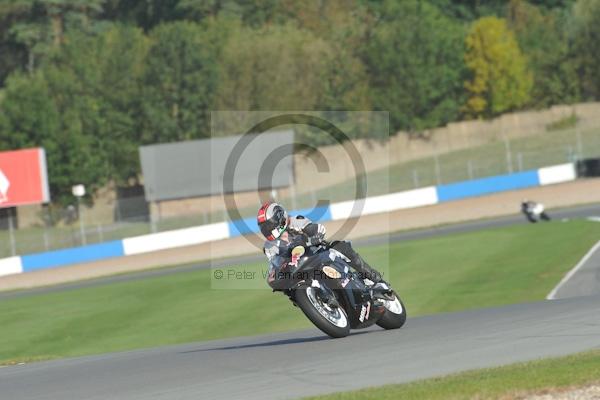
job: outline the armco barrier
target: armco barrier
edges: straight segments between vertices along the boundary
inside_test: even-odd
[[[254,217],[243,220],[213,224],[134,237],[116,241],[35,254],[0,259],[0,276],[32,271],[109,258],[143,253],[209,242],[238,236],[258,231]],[[575,165],[570,163],[535,170],[456,183],[418,189],[357,200],[362,203],[358,209],[361,215],[366,215],[431,205],[443,202],[511,190],[570,181],[576,179]],[[323,222],[357,217],[357,211],[353,211],[354,201],[346,201],[326,206],[292,212],[292,214],[302,214],[313,220]]]

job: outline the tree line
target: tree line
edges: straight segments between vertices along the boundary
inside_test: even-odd
[[[74,183],[84,183],[93,191],[111,181],[126,187],[137,182],[140,170],[137,150],[139,145],[208,137],[210,133],[210,110],[389,110],[392,131],[418,132],[461,119],[490,118],[503,112],[600,99],[600,0],[492,0],[484,2],[477,0],[339,0],[299,2],[288,0],[6,0],[0,6],[0,150],[42,145],[47,151],[51,195],[58,204],[71,201],[70,188]],[[313,136],[316,146],[325,138]]]

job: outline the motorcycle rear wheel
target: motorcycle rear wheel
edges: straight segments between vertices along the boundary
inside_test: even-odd
[[[332,338],[339,338],[347,336],[350,332],[350,325],[345,310],[340,307],[331,307],[326,304],[319,298],[317,289],[310,286],[296,289],[295,298],[296,303],[311,322],[319,329]]]
[[[383,316],[376,322],[377,325],[387,330],[392,329],[398,329],[402,327],[405,323],[407,318],[406,309],[399,296],[394,292],[393,292],[395,299],[392,301],[386,301],[385,306],[386,309]]]

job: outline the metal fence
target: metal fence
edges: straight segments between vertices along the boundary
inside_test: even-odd
[[[390,166],[384,169],[371,172],[367,176],[367,195],[371,196],[411,189],[527,170],[589,158],[600,157],[600,118],[581,126],[575,126],[562,129],[541,132],[531,136],[508,140],[502,140],[476,147],[450,152],[441,151],[433,156]],[[28,218],[36,221],[34,227],[19,227],[15,218],[5,209],[0,214],[0,258],[100,242],[180,228],[224,221],[228,215],[226,211],[204,212],[191,211],[176,217],[150,218],[149,205],[139,190],[121,193],[118,198],[103,205],[108,212],[101,215],[93,208],[82,207],[79,213],[76,204],[61,210],[50,212],[44,208]],[[274,195],[289,208],[310,208],[320,199],[333,202],[353,199],[355,192],[355,180],[350,180],[323,189],[313,190],[309,188],[290,190],[294,197]],[[253,204],[240,210],[242,217],[250,217],[255,215],[257,205]],[[19,210],[19,222],[23,219]]]

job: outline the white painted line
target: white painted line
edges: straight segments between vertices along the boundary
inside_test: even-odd
[[[575,273],[585,265],[587,261],[591,258],[594,253],[600,249],[600,240],[588,252],[573,269],[568,272],[565,276],[554,289],[550,292],[546,298],[548,300],[554,299],[559,289],[571,279]]]

